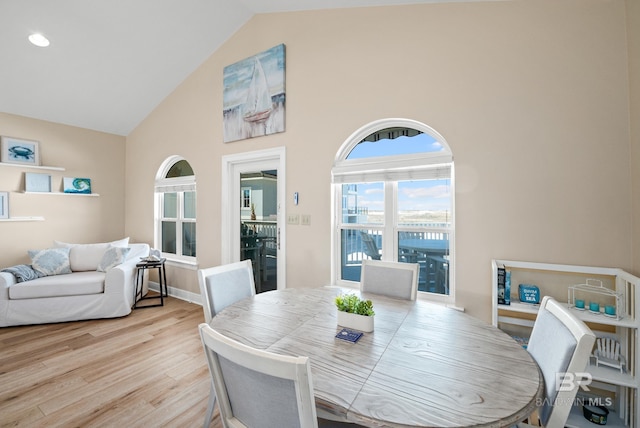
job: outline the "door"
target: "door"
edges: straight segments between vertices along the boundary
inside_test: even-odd
[[[222,232],[222,263],[228,263],[248,259],[252,260],[257,293],[278,289],[285,288],[284,245],[284,231],[283,224],[285,203],[284,178],[284,148],[278,148],[227,156],[223,157]]]

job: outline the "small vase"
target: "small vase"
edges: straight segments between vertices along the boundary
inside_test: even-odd
[[[374,329],[374,316],[368,316],[345,312],[343,311],[337,311],[337,324],[344,327],[365,332],[372,332]]]

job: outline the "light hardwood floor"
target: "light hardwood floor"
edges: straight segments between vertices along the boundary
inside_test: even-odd
[[[163,307],[137,309],[124,318],[43,325],[0,328],[0,427],[197,427],[202,425],[210,388],[209,375],[197,328],[198,324],[204,321],[202,307],[169,297]],[[217,407],[211,427],[221,428]]]

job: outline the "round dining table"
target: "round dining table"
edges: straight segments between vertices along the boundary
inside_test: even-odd
[[[542,400],[544,383],[537,365],[528,352],[505,333],[492,325],[458,310],[420,300],[414,301],[400,300],[347,288],[329,286],[316,288],[292,288],[261,293],[233,304],[215,316],[209,325],[217,331],[244,344],[284,355],[306,356],[310,358],[315,399],[319,415],[373,427],[508,427],[527,418]],[[343,327],[337,325],[334,298],[341,293],[350,293],[372,300],[375,312],[374,332],[363,334],[355,344],[336,337]]]

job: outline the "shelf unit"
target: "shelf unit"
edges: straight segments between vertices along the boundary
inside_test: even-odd
[[[21,193],[33,195],[54,195],[75,196],[96,197],[101,196],[97,193],[76,193],[54,192],[37,192],[25,191]]]
[[[41,165],[34,165],[0,162],[0,167],[8,167],[24,169],[46,170],[53,171],[66,171],[64,167]],[[19,193],[34,195],[54,195],[75,196],[94,197],[98,197],[101,195],[97,193],[84,194],[80,193],[50,192],[37,192],[23,191]],[[30,216],[28,217],[11,217],[4,219],[0,219],[0,222],[20,222],[43,221],[46,219],[41,216]]]
[[[621,352],[627,360],[627,367],[624,373],[610,367],[596,366],[592,357],[586,371],[592,375],[593,383],[589,386],[599,396],[611,398],[611,403],[607,426],[619,427],[640,428],[640,407],[638,403],[640,386],[640,352],[638,348],[640,323],[640,279],[618,268],[610,268],[542,263],[505,260],[492,260],[492,320],[494,325],[515,336],[527,336],[533,326],[539,305],[519,302],[516,288],[520,284],[533,284],[539,287],[541,296],[550,295],[567,305],[577,317],[585,321],[598,337],[613,337],[621,343]],[[595,313],[575,309],[570,300],[569,288],[593,278],[598,279],[609,289],[624,296],[624,304],[619,319],[608,317],[601,313]],[[511,305],[498,304],[498,270],[499,266],[511,272]],[[581,406],[576,405],[572,411],[566,427],[590,427],[594,425],[583,417]]]
[[[3,166],[10,167],[16,167],[24,169],[26,168],[31,169],[49,170],[58,171],[65,171],[65,167],[45,166],[40,166],[24,164],[17,164],[2,162],[0,162],[0,166],[5,167]]]
[[[45,221],[44,217],[38,216],[34,216],[30,217],[13,217],[4,219],[0,219],[0,222],[19,222],[40,221]]]

